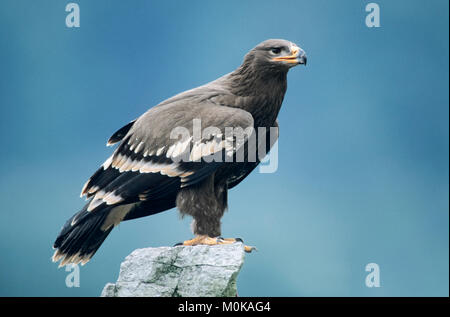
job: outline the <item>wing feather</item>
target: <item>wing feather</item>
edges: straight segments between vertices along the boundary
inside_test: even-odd
[[[241,109],[215,105],[207,100],[198,101],[194,104],[182,99],[175,102],[152,108],[139,118],[120,129],[111,137],[109,143],[114,142],[120,138],[121,142],[113,154],[92,176],[83,188],[82,195],[92,198],[87,209],[88,212],[96,210],[99,206],[127,204],[158,199],[165,196],[170,196],[169,192],[176,193],[180,188],[190,186],[210,175],[225,162],[225,158],[235,154],[238,147],[231,145],[225,137],[225,127],[253,127],[253,118],[249,113]],[[194,119],[200,119],[202,128],[210,126],[218,128],[219,133],[215,135],[202,136],[199,140],[194,139]],[[189,136],[184,138],[172,138],[172,131],[178,127],[183,127],[189,132]],[[222,160],[216,161],[210,158],[218,154]]]

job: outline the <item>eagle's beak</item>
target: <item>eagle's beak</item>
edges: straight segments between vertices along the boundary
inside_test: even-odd
[[[286,56],[276,57],[272,58],[272,61],[279,61],[287,63],[292,65],[293,66],[300,64],[302,64],[306,65],[307,63],[307,59],[306,54],[302,49],[295,45],[294,45],[290,47],[291,53],[291,54]]]

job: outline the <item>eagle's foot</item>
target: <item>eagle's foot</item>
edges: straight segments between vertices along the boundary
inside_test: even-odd
[[[221,244],[228,244],[238,242],[244,243],[242,239],[240,238],[225,238],[219,237],[218,239],[222,240],[224,243]],[[257,251],[256,247],[252,246],[248,246],[244,244],[244,251],[248,253],[250,253],[254,250]]]
[[[197,235],[196,237],[190,240],[187,240],[181,243],[176,244],[175,246],[182,245],[188,246],[203,245],[212,245],[231,244],[236,242],[240,242],[243,243],[243,240],[239,238],[227,238],[217,237],[213,238],[206,235]],[[256,250],[256,248],[252,246],[250,246],[244,245],[244,251],[249,253],[254,250]]]

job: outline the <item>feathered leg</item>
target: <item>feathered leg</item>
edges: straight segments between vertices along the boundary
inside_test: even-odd
[[[230,244],[236,242],[242,242],[242,239],[229,238],[225,239],[221,237],[221,219],[227,207],[227,188],[226,183],[218,184],[214,184],[214,175],[211,175],[201,182],[180,190],[177,196],[176,204],[182,216],[189,215],[193,217],[193,231],[196,237],[176,245],[190,245],[190,246],[202,244],[207,245]],[[245,246],[245,251],[250,252],[256,248]]]

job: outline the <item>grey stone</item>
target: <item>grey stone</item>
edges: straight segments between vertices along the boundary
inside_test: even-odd
[[[100,296],[104,297],[170,297],[174,296],[189,297],[231,297],[237,295],[236,280],[239,272],[244,262],[244,248],[242,243],[234,243],[227,245],[205,246],[206,245],[150,248],[138,249],[127,256],[121,265],[118,279],[115,284],[111,283],[106,284]]]

